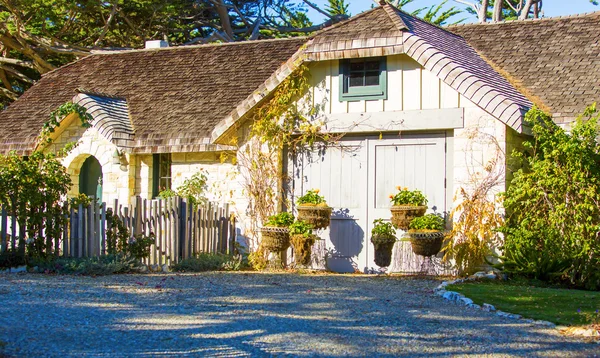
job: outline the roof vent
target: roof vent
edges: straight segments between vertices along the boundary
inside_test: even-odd
[[[163,40],[150,40],[145,42],[145,48],[147,49],[160,48],[164,48],[169,47],[168,42]]]

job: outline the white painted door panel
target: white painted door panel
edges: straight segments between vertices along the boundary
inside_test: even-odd
[[[389,221],[391,217],[390,209],[391,203],[389,196],[397,192],[396,186],[405,187],[411,190],[417,189],[423,192],[428,199],[429,213],[434,207],[438,213],[446,210],[446,192],[445,188],[446,168],[445,138],[441,135],[436,137],[396,139],[369,140],[369,149],[368,214],[367,229],[369,233],[372,228],[373,220],[380,218]],[[418,270],[421,260],[412,251],[408,242],[400,241],[396,244],[389,271],[396,271],[408,272]],[[369,255],[369,267],[375,269],[372,251]],[[397,234],[398,238],[402,238],[404,232],[398,229]]]
[[[366,255],[363,263],[359,262],[361,253],[365,245],[365,235],[364,231],[366,216],[366,176],[367,172],[366,147],[363,140],[357,141],[344,141],[340,146],[328,148],[300,156],[296,162],[294,174],[294,197],[300,196],[310,189],[319,189],[333,210],[330,228],[317,232],[322,241],[316,243],[313,249],[317,259],[313,266],[321,268],[326,268],[340,272],[353,272],[358,269],[362,270],[366,263]]]

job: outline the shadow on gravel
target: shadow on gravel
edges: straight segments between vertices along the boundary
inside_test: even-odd
[[[412,356],[487,354],[530,356],[576,356],[597,354],[598,345],[569,340],[546,330],[454,305],[432,295],[432,289],[438,283],[433,281],[357,276],[310,276],[275,274],[212,273],[201,275],[151,275],[98,277],[36,276],[17,276],[9,280],[0,277],[0,298],[6,304],[0,305],[0,351],[9,356],[260,356],[268,355],[369,356]]]

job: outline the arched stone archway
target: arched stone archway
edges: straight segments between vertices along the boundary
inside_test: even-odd
[[[99,202],[102,202],[102,180],[103,178],[102,167],[98,160],[93,156],[90,156],[85,159],[80,169],[79,180],[79,193],[98,199]]]
[[[80,153],[67,165],[67,171],[71,178],[72,185],[68,193],[68,197],[74,197],[81,193],[99,198],[101,200],[103,199],[102,190],[102,184],[104,176],[106,175],[104,165],[93,155],[85,153]]]

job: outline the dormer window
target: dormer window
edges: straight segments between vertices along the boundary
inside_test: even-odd
[[[340,60],[340,101],[370,100],[381,99],[387,99],[387,84],[386,61],[386,57],[379,57],[377,58],[365,58],[344,60]]]

